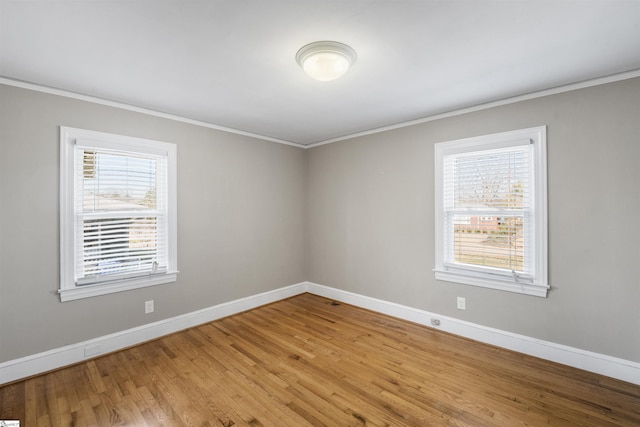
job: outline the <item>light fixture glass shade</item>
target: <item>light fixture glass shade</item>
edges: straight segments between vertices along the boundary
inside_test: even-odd
[[[296,59],[298,63],[309,76],[320,81],[330,81],[342,76],[355,61],[357,57],[356,52],[350,47],[342,43],[331,41],[322,41],[309,44],[301,48],[296,55]]]

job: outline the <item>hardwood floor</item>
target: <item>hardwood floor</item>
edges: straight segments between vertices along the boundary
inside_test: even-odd
[[[21,427],[42,426],[334,426],[640,426],[640,386],[630,384],[464,339],[432,329],[312,295],[304,294],[69,367],[0,388],[0,419],[20,419]]]

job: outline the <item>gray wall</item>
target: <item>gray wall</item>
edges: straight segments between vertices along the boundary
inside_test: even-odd
[[[640,229],[640,79],[634,79],[504,106],[305,150],[123,110],[18,88],[0,85],[0,362],[90,339],[306,280],[541,339],[640,362],[640,288],[638,276]],[[179,277],[177,283],[64,303],[58,300],[59,252],[59,124],[177,143],[178,147]],[[443,282],[434,281],[433,143],[437,142],[547,124],[548,130],[550,284],[554,287],[546,299]],[[155,299],[156,313],[143,315],[144,300]],[[455,310],[455,296],[467,297],[467,311]]]
[[[208,307],[224,302],[293,284],[306,280],[306,153],[303,149],[259,140],[115,108],[8,86],[0,85],[0,362],[48,350]],[[62,125],[177,143],[178,152],[178,251],[180,273],[176,283],[63,303],[59,303],[59,142],[58,129]],[[144,300],[155,299],[155,313],[144,315]]]
[[[314,148],[308,151],[309,213],[309,281],[557,343],[640,362],[640,79],[633,79],[512,104]],[[434,200],[433,143],[541,125],[548,125],[549,264],[551,291],[546,299],[434,280]],[[466,297],[467,311],[456,310],[456,296]]]

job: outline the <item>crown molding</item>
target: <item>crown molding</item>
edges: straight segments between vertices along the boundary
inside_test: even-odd
[[[409,121],[372,129],[309,144],[303,144],[262,135],[218,125],[211,123],[118,102],[78,93],[0,76],[0,84],[22,88],[118,108],[199,126],[266,141],[307,149],[329,144],[420,124],[497,107],[524,101],[615,82],[640,77],[640,69],[583,81],[495,101],[489,102]]]
[[[0,76],[0,84],[41,92],[93,103],[122,109],[185,123],[257,139],[270,142],[293,146],[299,148],[305,148],[307,146],[293,142],[244,131],[238,129],[222,126],[207,122],[188,118],[163,112],[96,97],[28,82]]]
[[[414,120],[377,128],[310,144],[304,147],[308,149],[328,144],[370,135],[438,120],[506,105],[533,99],[554,95],[576,90],[620,81],[640,77],[640,69],[570,84],[517,96],[478,105],[455,110]]]

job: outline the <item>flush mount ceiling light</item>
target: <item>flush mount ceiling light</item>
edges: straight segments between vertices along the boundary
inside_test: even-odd
[[[319,41],[304,46],[296,53],[296,61],[310,77],[320,81],[330,81],[342,76],[355,61],[357,57],[356,52],[350,47],[342,43],[331,41]]]

